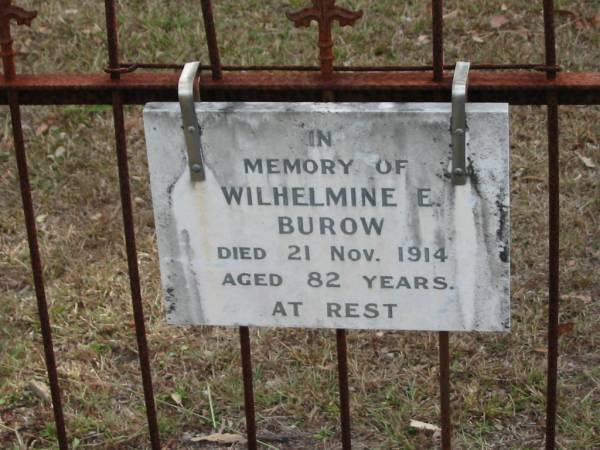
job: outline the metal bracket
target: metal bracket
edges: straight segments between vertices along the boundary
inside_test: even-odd
[[[178,93],[182,116],[183,129],[187,151],[188,161],[190,172],[190,177],[192,182],[205,181],[205,175],[202,151],[201,146],[201,131],[196,114],[194,101],[199,100],[197,92],[194,88],[197,74],[200,66],[200,62],[191,62],[185,64],[179,80],[178,89]]]
[[[452,115],[451,122],[452,144],[452,181],[453,185],[462,185],[466,184],[466,135],[467,131],[466,116],[467,87],[470,64],[469,62],[457,62],[455,67],[452,88]]]

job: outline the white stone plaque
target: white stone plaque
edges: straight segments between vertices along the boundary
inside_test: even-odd
[[[192,324],[401,330],[506,331],[510,329],[509,227],[509,154],[508,105],[504,104],[471,104],[467,106],[467,185],[453,187],[449,174],[451,162],[450,104],[344,103],[197,103],[196,108],[200,126],[206,181],[191,182],[178,103],[156,103],[145,106],[144,117],[163,288],[165,292],[167,320],[172,324]]]

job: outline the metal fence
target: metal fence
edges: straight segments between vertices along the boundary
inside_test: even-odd
[[[7,104],[10,109],[16,158],[34,282],[59,448],[67,450],[68,444],[50,325],[20,110],[21,105],[112,104],[120,191],[132,303],[151,448],[161,449],[143,310],[132,207],[123,109],[126,104],[142,104],[152,101],[177,101],[178,73],[153,72],[152,69],[181,68],[178,64],[153,64],[122,62],[120,58],[116,0],[105,0],[108,64],[104,74],[76,74],[16,75],[10,26],[13,19],[18,25],[29,24],[37,15],[10,4],[12,0],[0,0],[0,41],[4,75],[0,82],[0,104]],[[222,101],[449,101],[453,66],[444,65],[443,26],[443,0],[432,0],[432,66],[333,67],[331,27],[334,18],[344,25],[350,25],[362,15],[336,7],[334,0],[312,0],[313,7],[287,16],[298,26],[306,26],[312,20],[319,22],[320,66],[221,66],[211,0],[200,0],[211,64],[203,67],[211,72],[198,76],[199,88],[203,100]],[[499,101],[517,105],[547,105],[549,223],[548,332],[546,418],[546,449],[556,449],[557,379],[559,291],[559,105],[600,105],[600,72],[562,72],[557,64],[553,0],[543,0],[545,47],[545,59],[537,64],[473,65],[469,86],[469,102]],[[248,448],[257,449],[257,440],[249,328],[239,327]],[[342,448],[351,449],[350,406],[346,337],[346,330],[336,330]],[[450,408],[449,332],[439,332],[439,376],[443,449],[450,449],[452,432]]]

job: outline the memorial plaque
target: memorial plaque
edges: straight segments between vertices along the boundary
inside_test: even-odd
[[[510,327],[509,228],[509,151],[508,108],[506,104],[467,104],[467,184],[455,187],[450,176],[452,154],[450,130],[451,106],[443,103],[411,104],[381,103],[204,103],[196,103],[206,180],[191,181],[179,103],[158,103],[146,105],[144,116],[161,273],[168,323],[363,329],[508,331]]]

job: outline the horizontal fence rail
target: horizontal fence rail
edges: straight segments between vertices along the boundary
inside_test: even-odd
[[[113,105],[115,145],[123,219],[123,231],[127,253],[134,320],[151,447],[155,450],[161,448],[143,311],[129,178],[123,107],[157,101],[176,102],[181,64],[121,63],[118,41],[118,27],[115,0],[106,0],[106,27],[108,47],[108,66],[103,74],[43,74],[25,75],[16,73],[10,26],[13,19],[19,24],[30,24],[36,14],[11,5],[11,0],[1,0],[0,5],[0,38],[4,75],[0,82],[0,103],[10,107],[18,171],[46,362],[53,404],[59,449],[68,449],[68,443],[53,346],[27,163],[20,111],[21,105]],[[199,78],[200,96],[205,101],[450,101],[453,66],[444,63],[443,29],[443,0],[432,0],[432,65],[420,66],[349,67],[332,66],[331,23],[320,29],[321,66],[223,66],[221,62],[211,0],[201,0],[210,63]],[[549,272],[548,359],[546,409],[546,450],[556,449],[557,379],[559,294],[560,185],[559,172],[559,105],[600,105],[600,72],[562,72],[557,64],[553,1],[543,0],[545,57],[543,64],[473,64],[469,84],[469,102],[507,102],[514,105],[545,105],[547,109],[549,195]],[[250,335],[247,326],[239,329],[248,444],[249,449],[257,449],[257,438]],[[441,417],[441,447],[451,449],[450,378],[449,332],[440,332],[439,337],[439,369]],[[346,331],[337,329],[336,334],[340,404],[341,439],[344,450],[351,449],[350,407]],[[334,1],[312,0],[323,8],[333,7]],[[302,12],[292,15],[302,26]],[[351,12],[354,21],[361,17],[362,12]]]
[[[434,81],[430,72],[351,72],[335,73],[331,80],[323,81],[317,72],[277,72],[237,71],[223,74],[223,78],[215,81],[210,74],[202,74],[200,81],[201,96],[203,100],[244,101],[321,101],[323,91],[333,91],[337,101],[450,101],[452,77],[450,72],[442,81]],[[153,101],[177,101],[177,87],[179,73],[134,72],[121,75],[120,79],[114,80],[105,74],[77,75],[19,75],[12,81],[0,80],[0,104],[7,104],[7,90],[17,91],[22,105],[112,104],[112,94],[114,90],[122,92],[124,104],[142,104]],[[514,105],[545,105],[548,93],[556,93],[560,105],[587,105],[600,104],[600,72],[584,73],[558,73],[555,80],[549,80],[543,72],[491,72],[474,70],[469,79],[469,102],[507,102]]]

